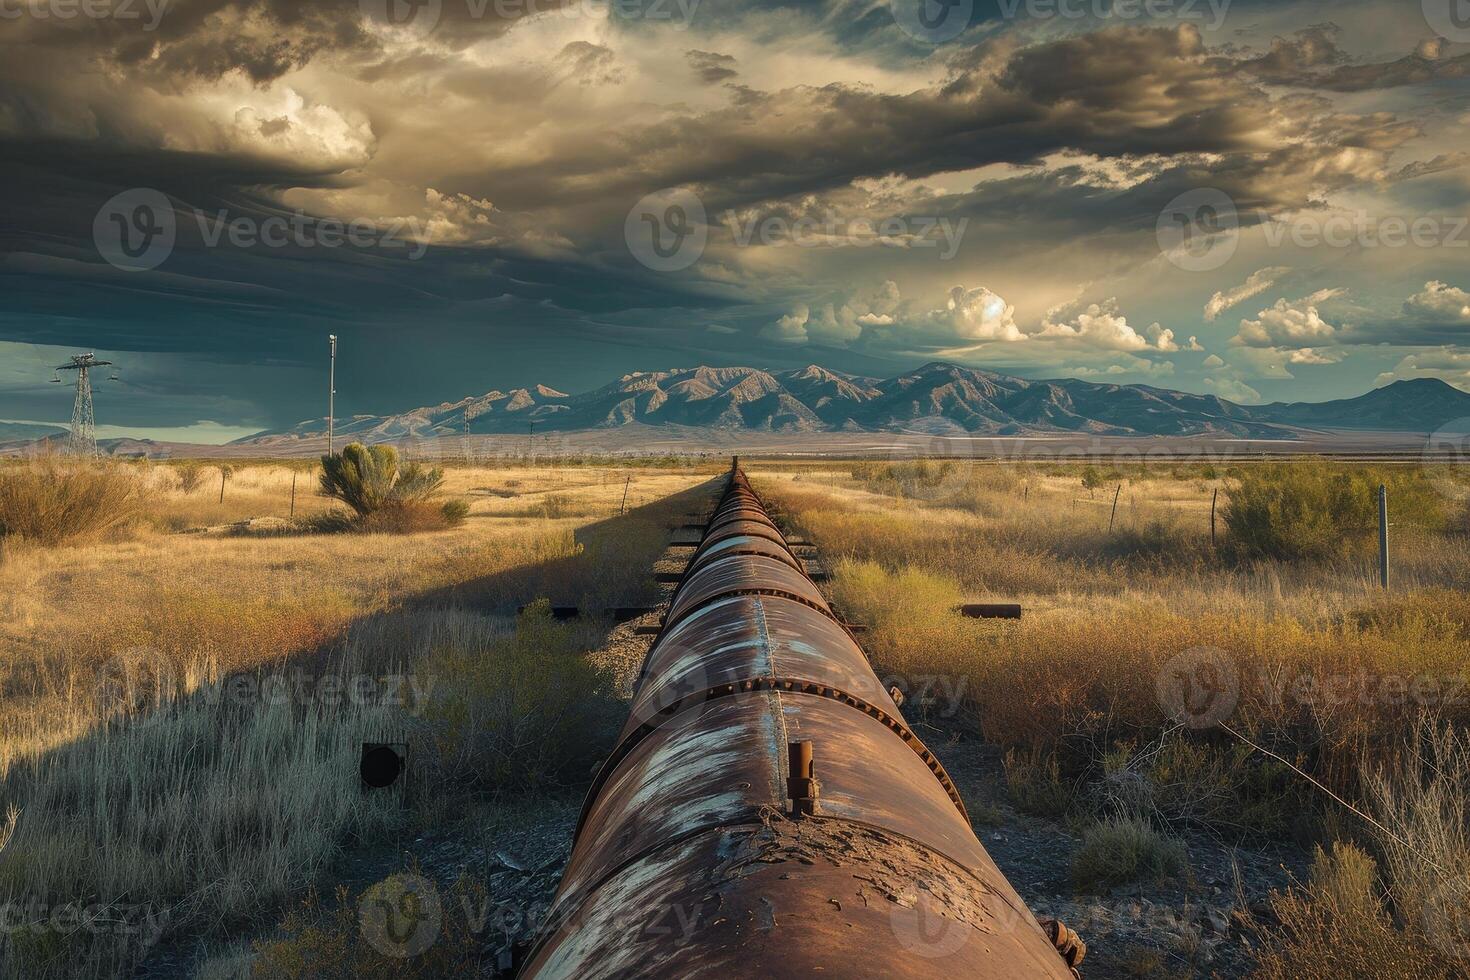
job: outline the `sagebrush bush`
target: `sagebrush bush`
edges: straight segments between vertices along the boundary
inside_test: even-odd
[[[180,491],[186,494],[192,493],[201,486],[204,475],[204,467],[196,462],[186,462],[173,467]]]
[[[1187,869],[1187,855],[1181,843],[1158,832],[1147,820],[1138,817],[1116,816],[1094,824],[1084,832],[1083,841],[1072,860],[1071,873],[1074,884],[1081,889],[1104,889],[1119,885],[1142,881],[1155,882],[1177,877]]]
[[[13,536],[48,546],[75,540],[93,538],[129,522],[138,515],[144,491],[135,473],[120,465],[102,461],[45,459],[25,465],[0,469],[0,538]]]
[[[1020,811],[1038,816],[1060,819],[1078,804],[1078,787],[1072,782],[1063,780],[1056,754],[1038,749],[1027,751],[1011,749],[1004,756],[1004,770],[1008,793],[1013,804]]]
[[[1388,470],[1361,466],[1346,467],[1315,460],[1255,466],[1243,469],[1231,487],[1222,515],[1231,546],[1243,557],[1297,560],[1323,559],[1360,550],[1375,538],[1378,520],[1378,486],[1388,486],[1391,522],[1439,529],[1446,521],[1443,500],[1421,471]]]

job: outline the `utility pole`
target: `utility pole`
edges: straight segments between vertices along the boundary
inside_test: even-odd
[[[1121,482],[1115,491],[1115,497],[1112,506],[1108,530],[1110,534],[1113,530],[1118,501],[1121,491]]]
[[[1378,490],[1380,563],[1380,575],[1381,585],[1385,590],[1389,588],[1390,580],[1388,544],[1387,487],[1381,484]]]
[[[467,463],[473,462],[473,452],[471,436],[471,425],[474,414],[472,403],[467,402],[464,409],[464,430],[465,438],[464,442],[465,454],[465,458]]]
[[[329,403],[327,449],[328,455],[333,455],[334,435],[334,409],[335,387],[335,363],[337,351],[337,335],[329,335],[330,353],[329,382]]]

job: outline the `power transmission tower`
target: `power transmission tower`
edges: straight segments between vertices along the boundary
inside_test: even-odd
[[[111,366],[112,362],[100,360],[92,353],[72,355],[69,364],[61,365],[56,368],[58,372],[64,370],[77,372],[75,399],[68,444],[68,450],[71,454],[81,456],[95,456],[97,452],[93,398],[89,371],[96,367]]]

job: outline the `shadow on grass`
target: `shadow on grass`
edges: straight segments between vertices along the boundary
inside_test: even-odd
[[[586,609],[653,604],[660,595],[650,572],[678,524],[712,508],[721,480],[716,479],[575,530],[552,531],[512,566],[476,576],[473,568],[446,568],[446,585],[395,599],[390,608],[351,620],[336,640],[294,651],[268,667],[219,678],[150,712],[148,681],[172,690],[185,679],[146,661],[137,675],[111,661],[80,697],[124,698],[113,707],[141,709],[96,724],[84,737],[13,763],[0,776],[0,802],[18,804],[23,815],[0,863],[0,907],[19,909],[28,927],[0,933],[0,976],[50,978],[124,976],[158,944],[251,929],[275,920],[283,903],[320,879],[349,846],[390,839],[456,812],[455,800],[518,789],[525,766],[518,764],[508,787],[490,777],[506,758],[534,757],[550,733],[563,735],[562,755],[545,757],[559,771],[541,786],[571,793],[591,780],[589,761],[606,752],[627,709],[606,683],[591,683],[585,653],[606,643],[613,623],[593,617],[564,624],[512,620],[517,608],[541,598]],[[357,766],[363,741],[410,741],[411,767],[397,789],[364,794]],[[66,909],[94,909],[107,926],[79,924]],[[420,679],[414,672],[431,658],[436,666]],[[449,560],[486,562],[484,553]],[[422,712],[433,701],[432,725]]]

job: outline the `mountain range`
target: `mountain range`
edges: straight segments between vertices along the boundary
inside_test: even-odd
[[[368,442],[465,434],[497,434],[604,429],[635,425],[788,433],[821,432],[897,432],[1002,436],[1065,433],[1111,436],[1205,436],[1292,439],[1303,430],[1342,429],[1431,433],[1450,421],[1470,417],[1470,395],[1436,378],[1399,381],[1357,397],[1322,403],[1276,403],[1248,407],[1211,395],[1197,395],[1145,385],[1100,384],[1077,379],[1031,380],[938,361],[886,380],[847,374],[812,365],[797,370],[769,371],[745,367],[708,367],[632,373],[594,391],[571,395],[543,385],[489,393],[391,415],[360,415],[336,421],[337,436]],[[325,418],[237,440],[236,445],[266,445],[318,437],[326,432]]]

